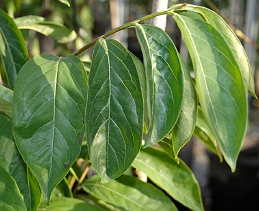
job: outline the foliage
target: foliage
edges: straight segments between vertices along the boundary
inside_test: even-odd
[[[225,159],[232,171],[235,171],[236,163],[246,130],[247,116],[247,91],[256,97],[250,67],[244,50],[238,39],[222,18],[207,8],[184,4],[180,4],[163,11],[152,14],[126,24],[107,33],[84,46],[72,55],[61,57],[48,54],[38,55],[28,59],[28,52],[20,30],[25,28],[51,36],[64,43],[75,39],[75,32],[71,32],[65,27],[35,16],[25,16],[15,20],[0,10],[0,45],[1,77],[8,87],[0,86],[0,172],[2,176],[0,180],[1,210],[165,210],[177,210],[171,199],[173,198],[192,210],[203,210],[200,188],[193,173],[178,156],[179,151],[190,139],[192,135],[197,136],[212,152]],[[162,30],[154,26],[139,23],[163,13],[172,16],[180,29],[191,57],[195,77],[192,77],[170,37]],[[144,60],[144,64],[117,41],[104,38],[128,27],[134,27],[140,44]],[[78,58],[80,54],[94,44],[94,50],[89,72],[89,65]],[[142,182],[132,174],[132,169],[137,169],[145,173],[153,183]],[[98,172],[94,177],[87,174],[89,170]],[[64,4],[69,5],[68,1],[60,0]]]

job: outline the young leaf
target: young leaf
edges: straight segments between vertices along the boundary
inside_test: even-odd
[[[179,116],[181,109],[183,99],[184,79],[177,50],[169,36],[160,28],[150,25],[144,25],[136,24],[135,26],[138,39],[143,53],[146,76],[146,84],[147,92],[146,99],[147,103],[148,127],[148,132],[146,136],[146,140],[145,147],[149,146],[156,143],[162,139],[171,131]]]
[[[38,211],[66,211],[70,210],[79,211],[103,211],[93,205],[87,203],[81,200],[76,199],[72,198],[60,197],[53,197],[51,201],[50,200],[50,205],[47,205],[42,203],[39,208]]]
[[[0,114],[0,156],[1,154],[0,161],[0,166],[4,167],[9,174],[14,178],[23,197],[24,202],[28,211],[36,211],[40,202],[41,194],[38,184],[34,177],[28,169],[17,149],[13,138],[12,129],[12,123],[10,119],[6,116],[4,114]]]
[[[180,115],[178,120],[175,126],[172,131],[172,147],[174,152],[174,156],[176,160],[180,150],[190,139],[192,135],[195,128],[197,109],[197,100],[196,91],[189,71],[184,63],[184,62],[181,57],[180,60],[181,67],[184,73],[184,86],[183,103]]]
[[[201,106],[203,110],[207,120],[216,136],[225,159],[233,171],[235,170],[237,158],[245,135],[247,118],[247,105],[246,92],[237,62],[237,60],[233,54],[231,48],[222,35],[218,30],[208,23],[202,20],[185,16],[184,13],[180,15],[175,13],[173,17],[181,31],[191,56],[195,73],[197,92]],[[188,11],[186,12],[190,15],[196,12]]]
[[[136,68],[130,54],[121,44],[113,40],[108,40],[100,39],[95,46],[90,74],[89,75],[89,89],[87,111],[87,137],[90,159],[93,166],[101,177],[103,182],[107,182],[110,180],[120,176],[123,172],[127,170],[136,156],[140,149],[142,140],[143,120],[143,105],[140,85]]]
[[[13,92],[12,90],[5,87],[1,85],[0,86],[0,110],[1,110],[11,117],[12,117],[12,110],[13,96]]]
[[[9,86],[13,89],[14,87],[15,81],[18,73],[23,64],[28,60],[28,54],[26,46],[22,35],[20,31],[17,27],[12,18],[11,18],[2,10],[0,10],[0,57],[1,57],[6,74]]]
[[[46,203],[48,203],[51,192],[66,174],[73,163],[79,154],[84,133],[84,124],[87,87],[86,76],[84,68],[80,60],[76,56],[62,57],[58,57],[46,54],[45,55],[37,56],[29,60],[22,68],[17,78],[14,91],[13,118],[13,127],[15,140],[20,153],[39,183]]]
[[[20,17],[15,19],[15,23],[16,23],[19,29],[28,29],[36,31],[46,36],[49,36],[56,40],[57,42],[62,43],[66,43],[74,40],[77,36],[75,32],[70,30],[64,26],[60,24],[54,22],[48,21],[46,21],[43,17],[35,16],[29,15],[31,16],[26,16]]]
[[[153,182],[164,190],[175,199],[192,210],[197,211],[204,210],[202,204],[201,195],[198,183],[190,169],[180,160],[179,164],[172,158],[162,151],[154,148],[147,148],[140,151],[140,152],[134,161],[132,165],[136,168],[145,173]]]
[[[24,203],[23,198],[20,192],[16,183],[9,173],[8,173],[6,169],[1,166],[0,167],[0,176],[1,174],[0,181],[0,194],[1,198],[0,203],[0,210],[11,211],[15,211],[26,210],[26,207]]]
[[[219,30],[219,31],[223,36],[230,47],[235,57],[246,86],[246,87],[251,94],[252,96],[256,97],[254,81],[253,76],[249,62],[249,61],[246,54],[242,44],[241,44],[239,40],[235,34],[226,22],[217,14],[213,11],[206,8],[205,7],[195,6],[194,8],[205,18],[207,22],[215,28]]]
[[[103,201],[109,204],[116,209],[121,210],[148,211],[155,210],[153,211],[162,210],[168,210],[173,211],[178,209],[175,206],[167,196],[160,190],[154,186],[148,183],[145,183],[134,177],[130,176],[122,175],[122,176],[106,184],[102,184],[99,176],[94,176],[87,180],[83,183],[82,187],[86,192]]]

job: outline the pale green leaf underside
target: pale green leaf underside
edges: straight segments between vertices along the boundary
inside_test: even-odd
[[[129,176],[123,175],[117,179],[105,184],[102,184],[100,178],[97,176],[92,177],[84,182],[82,188],[87,192],[93,196],[107,203],[113,207],[119,210],[149,211],[165,210],[176,211],[178,210],[168,197],[160,190],[149,183],[145,183],[136,178]]]
[[[2,10],[0,10],[0,58],[2,61],[9,85],[11,89],[13,89],[17,75],[19,71],[22,66],[28,59],[28,53],[23,37],[21,33],[14,22],[12,18],[11,18]]]
[[[140,151],[140,152],[134,161],[132,166],[143,172],[157,185],[164,190],[171,196],[178,201],[192,210],[197,211],[203,210],[201,195],[198,183],[190,169],[180,160],[179,164],[172,158],[164,152],[160,150],[153,148],[147,148]]]
[[[12,110],[13,96],[13,92],[12,90],[5,87],[1,85],[0,86],[0,110],[1,110],[7,114],[8,116],[12,117]]]
[[[66,43],[74,40],[77,36],[75,32],[70,30],[64,26],[55,22],[47,21],[42,17],[38,16],[34,16],[30,15],[31,16],[26,16],[20,17],[15,19],[15,23],[16,23],[19,29],[28,29],[36,31],[46,36],[49,36],[56,40],[57,42],[62,43]]]
[[[37,210],[40,201],[41,193],[38,184],[34,179],[23,160],[17,149],[13,138],[12,129],[12,123],[10,119],[6,116],[4,114],[0,114],[0,153],[1,157],[0,162],[0,166],[4,167],[9,174],[14,178],[22,195],[28,211],[32,211]]]
[[[26,210],[26,207],[23,201],[23,198],[21,194],[15,181],[7,171],[7,170],[0,166],[0,176],[1,174],[0,181],[0,194],[1,198],[0,203],[0,210],[9,211],[17,211]]]
[[[89,121],[87,124],[87,136],[89,152],[92,165],[101,177],[104,183],[119,176],[129,167],[139,151],[142,139],[143,121],[143,105],[141,91],[137,71],[130,54],[121,44],[113,40],[106,40],[100,39],[95,46],[89,80],[89,90],[87,112],[87,118]]]
[[[145,147],[152,145],[163,139],[172,129],[176,122],[179,116],[183,99],[183,95],[182,95],[184,87],[183,80],[183,72],[181,68],[179,58],[176,47],[168,35],[164,31],[157,27],[150,25],[144,25],[136,24],[135,26],[138,39],[143,53],[146,76],[146,93],[145,99],[147,108],[148,130],[146,137]]]
[[[175,14],[174,18],[183,35],[186,44],[191,56],[195,73],[197,92],[201,106],[208,121],[216,136],[225,159],[233,171],[235,170],[236,162],[244,137],[246,129],[247,113],[247,105],[246,92],[237,62],[228,43],[224,39],[219,31],[209,24],[202,20],[181,15]],[[188,10],[189,16],[191,16],[193,12]]]
[[[84,129],[84,125],[86,98],[87,93],[86,88],[86,77],[83,65],[78,58],[74,56],[64,57],[63,58],[45,54],[30,59],[23,67],[17,78],[14,94],[13,115],[13,125],[14,135],[18,149],[27,165],[28,165],[38,181],[47,203],[53,189],[67,173],[70,167],[76,159],[80,151]]]

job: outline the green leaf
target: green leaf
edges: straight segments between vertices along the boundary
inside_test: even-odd
[[[218,30],[208,23],[202,20],[185,16],[184,13],[179,16],[176,12],[173,17],[181,31],[191,56],[195,73],[197,92],[202,109],[209,124],[215,134],[222,152],[226,161],[233,171],[235,170],[237,158],[245,135],[247,119],[247,103],[246,92],[237,62],[237,60],[232,52],[231,48],[222,35]],[[189,15],[196,12],[188,11]]]
[[[9,86],[13,89],[14,87],[15,81],[18,73],[23,64],[28,60],[28,54],[26,46],[22,35],[20,31],[17,27],[12,18],[11,18],[2,10],[0,10],[0,57],[1,57],[6,74]]]
[[[160,190],[154,186],[148,183],[145,183],[134,177],[130,176],[122,175],[122,176],[106,184],[102,184],[99,176],[94,176],[87,180],[82,184],[82,188],[87,192],[97,198],[109,204],[113,207],[119,210],[128,210],[141,211],[145,210],[149,211],[154,210],[154,211],[161,210],[168,210],[172,211],[177,209],[168,197]]]
[[[100,211],[102,210],[92,205],[80,200],[72,198],[60,197],[56,197],[58,198],[52,198],[52,199],[49,206],[46,205],[42,203],[39,208],[38,211],[66,211],[70,210],[79,211]]]
[[[132,165],[139,170],[145,173],[153,182],[164,190],[176,200],[192,210],[203,210],[201,195],[198,183],[190,169],[180,160],[179,164],[172,158],[162,151],[154,148],[147,148],[140,151],[140,152],[134,161]]]
[[[108,40],[100,39],[95,46],[90,74],[89,75],[89,89],[87,111],[87,133],[88,149],[92,165],[101,177],[103,182],[107,182],[110,180],[120,176],[123,172],[127,170],[136,156],[140,149],[142,140],[143,120],[143,105],[140,85],[136,68],[130,55],[127,50],[119,43],[114,40]]]
[[[12,123],[10,119],[6,116],[4,114],[0,114],[0,156],[1,154],[0,161],[0,166],[4,167],[9,174],[13,177],[17,184],[20,191],[23,196],[26,207],[28,211],[38,210],[37,209],[40,202],[41,194],[38,184],[34,177],[28,169],[17,149],[13,138],[12,129]]]
[[[69,1],[65,0],[59,0],[60,2],[68,6],[69,8],[70,6],[70,5]]]
[[[152,145],[163,139],[173,128],[179,116],[183,99],[183,92],[184,86],[183,81],[184,79],[177,50],[169,36],[164,31],[157,27],[150,25],[144,25],[136,24],[135,26],[138,39],[143,53],[146,76],[146,83],[147,93],[146,98],[148,121],[148,132],[146,136],[146,140],[145,147]]]
[[[22,68],[17,78],[14,93],[13,116],[13,127],[15,140],[20,153],[39,183],[46,203],[48,203],[51,192],[66,174],[80,152],[82,140],[84,133],[84,124],[87,87],[85,70],[80,60],[76,56],[62,57],[58,57],[46,54],[45,55],[37,56],[29,60]]]
[[[249,62],[245,51],[242,44],[241,44],[239,40],[233,31],[229,26],[223,19],[222,17],[221,17],[213,11],[206,8],[205,7],[195,6],[194,8],[205,18],[208,23],[218,30],[223,36],[226,41],[230,47],[235,57],[243,78],[245,83],[246,87],[251,94],[253,96],[257,98],[255,91],[255,88],[253,76]]]
[[[214,153],[219,156],[220,160],[222,160],[222,157],[219,151],[218,152],[217,142],[216,138],[213,132],[209,126],[206,121],[206,119],[202,110],[200,107],[198,107],[197,118],[195,132],[194,130],[194,135],[201,141]]]
[[[30,15],[31,16],[26,16],[20,17],[15,19],[15,23],[16,23],[19,29],[28,29],[33,30],[42,34],[46,36],[49,36],[56,40],[57,42],[61,43],[65,43],[73,41],[76,37],[77,36],[75,32],[70,30],[64,26],[55,22],[47,21],[42,17],[38,16],[34,16]]]
[[[12,117],[12,110],[13,96],[13,92],[12,90],[5,87],[1,85],[0,86],[0,110],[1,110],[11,117]]]
[[[172,145],[175,159],[177,159],[178,154],[180,150],[190,139],[192,135],[195,128],[197,109],[197,100],[196,91],[189,71],[184,63],[184,62],[181,57],[180,59],[181,67],[184,73],[184,93],[183,102],[180,115],[178,120],[175,126],[172,131]]]
[[[9,173],[6,170],[6,169],[1,166],[0,167],[0,176],[1,174],[0,181],[0,194],[1,198],[0,203],[0,210],[9,211],[21,211],[26,210],[26,207],[24,203],[23,198],[20,192],[16,183]]]

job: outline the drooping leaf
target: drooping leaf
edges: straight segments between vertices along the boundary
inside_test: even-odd
[[[147,91],[146,98],[148,121],[148,132],[146,136],[146,140],[145,147],[149,146],[156,143],[162,139],[171,131],[179,116],[183,99],[184,79],[177,50],[172,41],[164,31],[157,27],[150,25],[144,25],[136,24],[135,26],[138,39],[143,53],[146,76],[146,87]]]
[[[70,210],[79,211],[102,211],[102,210],[95,206],[87,203],[81,200],[72,198],[60,197],[55,197],[50,201],[50,205],[45,205],[47,204],[42,203],[39,208],[38,211],[66,211]]]
[[[143,121],[143,105],[140,85],[136,68],[130,55],[126,49],[119,43],[113,40],[106,40],[100,39],[95,46],[90,74],[89,75],[89,90],[87,110],[87,137],[90,159],[93,166],[101,177],[104,183],[119,176],[130,166],[140,149],[142,139]]]
[[[225,159],[233,172],[236,166],[236,161],[245,135],[247,118],[247,105],[246,92],[237,61],[229,45],[218,30],[208,23],[202,20],[185,16],[184,13],[179,15],[176,12],[173,17],[181,31],[191,56],[195,73],[197,92],[200,103],[208,122],[216,136]],[[196,12],[188,11],[189,15]]]
[[[202,110],[199,106],[198,108],[196,125],[194,133],[195,136],[201,141],[214,153],[222,160],[222,157],[218,150],[218,146],[216,138],[213,132],[208,124],[207,125],[206,119]]]
[[[64,4],[68,6],[69,8],[70,6],[70,4],[68,0],[57,0]]]
[[[196,91],[189,71],[184,63],[184,62],[181,57],[180,60],[181,67],[184,73],[184,85],[183,102],[180,115],[178,120],[175,126],[172,131],[172,147],[174,152],[174,156],[176,160],[180,150],[190,139],[192,135],[195,128],[197,109],[197,100]]]
[[[17,211],[26,210],[26,207],[21,194],[15,181],[12,177],[7,171],[4,167],[0,166],[0,176],[1,174],[0,181],[0,198],[1,196],[0,205],[0,210],[9,211]]]
[[[153,148],[147,148],[140,151],[140,152],[134,161],[132,165],[139,170],[145,173],[153,182],[164,190],[175,199],[192,210],[196,211],[199,210],[203,210],[201,195],[198,183],[190,169],[180,160],[179,164],[172,158],[164,152],[160,150]]]
[[[15,19],[15,23],[16,23],[19,29],[28,29],[36,31],[46,36],[49,36],[56,40],[57,42],[62,43],[66,43],[74,40],[77,36],[75,32],[70,30],[64,26],[60,24],[50,21],[45,20],[43,17],[29,15],[31,16],[26,16],[20,17]]]
[[[17,78],[14,94],[13,115],[13,127],[15,140],[18,148],[24,160],[35,176],[41,188],[46,203],[48,203],[51,192],[66,174],[73,163],[79,154],[84,133],[84,124],[87,87],[86,76],[84,68],[80,60],[76,56],[62,57],[58,57],[46,54],[31,58],[22,68]]]
[[[0,10],[0,55],[6,74],[8,82],[8,83],[11,89],[13,89],[17,75],[19,71],[22,66],[28,59],[28,52],[22,35],[20,31],[17,27],[15,23],[12,18],[11,18],[2,10]]]
[[[12,108],[13,96],[13,92],[12,90],[5,87],[1,85],[0,86],[0,110],[1,110],[11,117],[12,117]]]
[[[148,183],[145,183],[134,177],[130,176],[122,175],[122,176],[106,184],[102,184],[99,176],[94,176],[87,180],[83,183],[82,187],[86,192],[103,201],[109,204],[113,207],[119,210],[128,210],[141,211],[145,210],[149,211],[154,210],[154,211],[161,210],[168,210],[173,211],[178,209],[175,206],[167,196],[160,190],[154,186]]]
[[[6,116],[4,114],[0,114],[0,166],[4,167],[9,174],[14,178],[23,197],[24,202],[28,211],[36,211],[40,202],[41,194],[38,184],[34,177],[28,169],[17,149],[13,138],[12,129],[12,123],[10,119]]]
[[[241,73],[245,83],[245,85],[249,92],[250,92],[252,96],[256,97],[254,81],[253,76],[249,62],[243,46],[233,31],[228,24],[224,21],[222,17],[221,17],[213,11],[204,7],[197,6],[193,7],[205,18],[207,22],[215,28],[219,30],[219,31],[223,36],[230,47],[235,57]]]

